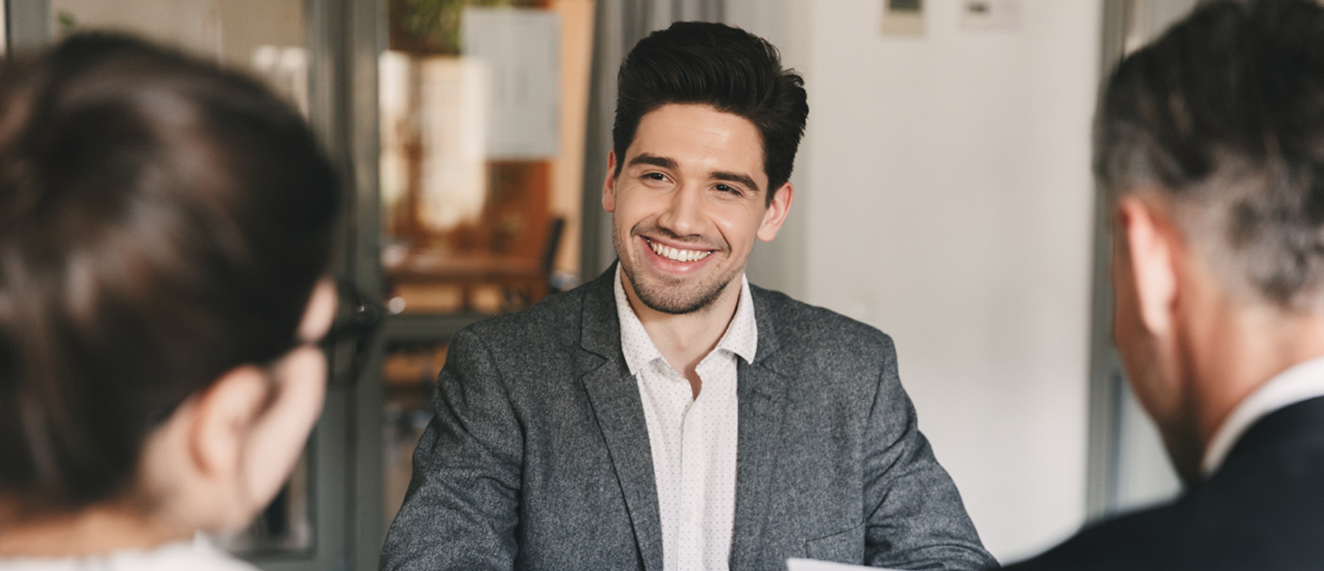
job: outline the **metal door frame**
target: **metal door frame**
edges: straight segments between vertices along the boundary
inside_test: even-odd
[[[1111,252],[1111,206],[1100,187],[1096,188],[1089,398],[1089,439],[1088,448],[1087,515],[1090,520],[1162,499],[1162,494],[1175,493],[1177,481],[1165,459],[1138,442],[1157,438],[1151,425],[1137,425],[1137,419],[1144,416],[1129,389],[1112,337],[1112,289],[1108,268]],[[1105,85],[1113,68],[1130,49],[1157,37],[1173,22],[1203,0],[1103,0],[1100,63],[1100,86]],[[1133,489],[1137,476],[1145,480],[1144,490]]]
[[[1087,520],[1095,520],[1111,512],[1117,499],[1122,389],[1124,380],[1119,359],[1112,338],[1112,291],[1108,268],[1111,256],[1110,205],[1103,190],[1096,187],[1094,205],[1093,259],[1092,272],[1089,398],[1086,505]],[[1122,57],[1130,14],[1130,0],[1103,0],[1099,84],[1104,86],[1112,69]]]

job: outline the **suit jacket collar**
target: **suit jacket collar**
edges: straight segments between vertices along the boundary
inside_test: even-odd
[[[791,378],[778,372],[777,365],[782,354],[776,321],[780,313],[773,305],[771,296],[764,290],[751,286],[759,337],[756,356],[752,363],[741,362],[738,367],[738,447],[736,505],[730,568],[747,568],[762,560],[765,549],[763,534],[767,521],[770,501],[775,494],[772,477],[780,455],[784,413],[790,399],[788,393],[792,383]]]
[[[1236,443],[1228,455],[1222,468],[1209,478],[1214,479],[1229,473],[1240,471],[1251,473],[1261,472],[1267,457],[1297,454],[1290,451],[1304,442],[1319,443],[1324,442],[1324,397],[1317,397],[1286,406],[1266,415],[1254,423]]]
[[[582,380],[598,419],[622,490],[645,571],[661,571],[663,559],[659,509],[648,433],[637,385],[629,372],[620,345],[620,328],[615,306],[613,285],[615,265],[584,287],[581,348],[600,359],[583,359]],[[780,348],[771,297],[759,288],[751,287],[759,336],[754,362],[738,362],[738,450],[736,504],[731,561],[733,568],[758,559],[771,491],[771,477],[776,460],[790,379],[775,370]]]
[[[1317,357],[1297,364],[1279,373],[1244,398],[1224,420],[1206,447],[1200,470],[1205,477],[1215,472],[1235,443],[1259,420],[1275,411],[1295,403],[1318,397],[1324,396],[1324,357]]]
[[[778,333],[774,318],[780,313],[773,306],[769,293],[761,288],[751,285],[750,289],[752,298],[754,300],[755,318],[759,335],[756,356],[753,362],[766,367],[773,366],[775,358],[781,355]]]
[[[624,359],[620,347],[619,324],[614,303],[614,289],[615,263],[607,271],[584,286],[582,317],[581,347],[610,361]]]
[[[583,359],[584,368],[581,372],[581,379],[595,413],[625,500],[644,571],[663,571],[662,541],[658,503],[648,432],[637,385],[630,374],[621,349],[619,323],[615,307],[612,281],[615,275],[614,267],[584,286],[582,317],[581,348],[600,359]]]

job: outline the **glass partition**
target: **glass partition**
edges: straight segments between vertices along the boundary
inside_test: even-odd
[[[378,58],[380,157],[381,262],[388,316],[384,330],[383,495],[386,522],[398,511],[409,479],[413,448],[431,416],[428,399],[444,359],[448,340],[458,329],[486,315],[521,310],[553,292],[574,286],[579,274],[579,234],[593,16],[593,0],[390,0],[387,4],[387,49]]]
[[[388,307],[392,313],[496,313],[521,309],[554,290],[571,284],[578,271],[578,232],[592,11],[590,0],[394,0],[388,3],[388,47],[378,64],[381,148],[380,177],[384,271],[389,284]]]

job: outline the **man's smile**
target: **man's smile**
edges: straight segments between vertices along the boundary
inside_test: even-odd
[[[660,256],[672,261],[682,263],[688,263],[702,260],[710,256],[714,250],[704,249],[687,249],[674,247],[666,245],[645,237],[643,238],[653,252]]]

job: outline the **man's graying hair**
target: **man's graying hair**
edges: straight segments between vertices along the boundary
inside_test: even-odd
[[[1170,203],[1181,230],[1232,291],[1251,292],[1282,308],[1295,311],[1324,307],[1319,295],[1324,276],[1324,9],[1309,1],[1265,0],[1257,2],[1214,1],[1200,6],[1190,18],[1166,32],[1162,38],[1126,59],[1114,72],[1103,96],[1096,121],[1094,168],[1097,179],[1112,194],[1152,188]]]

